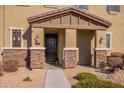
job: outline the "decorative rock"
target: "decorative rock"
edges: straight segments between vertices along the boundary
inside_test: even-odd
[[[111,55],[113,57],[120,57],[124,56],[124,54],[119,52],[112,52]]]
[[[109,67],[114,68],[122,68],[123,64],[123,59],[120,57],[108,57],[108,61],[107,62]]]

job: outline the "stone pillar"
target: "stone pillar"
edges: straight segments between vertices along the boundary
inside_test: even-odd
[[[31,58],[31,68],[43,68],[44,67],[45,59],[45,54],[44,39],[44,28],[32,28],[32,47],[30,48],[30,52],[31,56],[30,54]]]
[[[36,68],[40,69],[38,68],[44,68],[45,58],[45,48],[38,48],[40,49],[33,48],[35,49],[31,48],[30,51],[31,49],[31,67],[32,69]]]
[[[66,29],[65,32],[65,47],[63,51],[64,62],[63,66],[64,64],[64,68],[75,68],[78,62],[78,48],[76,47],[76,43],[77,39],[76,41],[77,35],[77,30],[75,29]]]
[[[99,48],[95,50],[96,62],[96,67],[98,67],[98,64],[101,62],[107,62],[107,50],[105,49],[101,49]]]
[[[96,37],[95,35],[96,39],[96,42],[95,55],[96,67],[98,67],[98,64],[101,62],[107,62],[107,54],[106,41],[106,31],[97,30],[96,33]]]

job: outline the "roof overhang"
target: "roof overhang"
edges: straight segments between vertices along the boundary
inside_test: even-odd
[[[76,8],[70,7],[66,8],[64,8],[52,11],[44,13],[38,15],[32,16],[28,18],[27,19],[30,25],[31,24],[40,23],[55,17],[62,16],[66,14],[75,14],[81,17],[83,17],[89,20],[94,22],[95,24],[95,22],[101,25],[106,28],[110,27],[112,24],[112,23],[105,19],[90,13],[90,12],[84,10],[80,10]]]

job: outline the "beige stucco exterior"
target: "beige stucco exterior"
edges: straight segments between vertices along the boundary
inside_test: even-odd
[[[94,35],[95,31],[91,30],[78,30],[77,33],[77,46],[79,49],[79,64],[86,65],[92,65],[90,64],[94,65],[90,62],[94,62],[92,60],[94,54],[95,42],[95,33]]]
[[[77,40],[76,37],[77,39],[77,30],[75,29],[65,29],[65,47],[68,48],[76,48],[76,44]]]
[[[112,32],[112,50],[110,51],[113,51],[124,52],[123,42],[124,38],[123,39],[124,35],[123,27],[124,23],[123,19],[124,15],[124,7],[122,4],[120,7],[120,12],[115,15],[108,14],[107,9],[106,11],[106,6],[102,6],[98,5],[99,6],[89,6],[89,11],[106,19],[107,19],[112,22],[112,26],[108,29],[107,30],[107,31]]]
[[[64,59],[63,58],[63,49],[66,48],[79,48],[79,53],[78,58],[79,64],[87,65],[89,64],[94,65],[94,49],[97,48],[106,48],[106,32],[111,32],[112,34],[112,49],[108,49],[108,56],[111,52],[115,52],[115,51],[124,53],[124,43],[123,45],[124,37],[124,29],[123,31],[124,23],[124,19],[123,21],[124,15],[124,6],[121,6],[120,12],[114,15],[108,13],[105,5],[89,5],[89,12],[108,20],[112,23],[111,27],[106,29],[106,28],[100,25],[97,25],[91,22],[89,27],[89,21],[85,20],[85,18],[80,18],[76,16],[78,15],[67,14],[57,18],[53,18],[44,22],[33,24],[31,27],[27,20],[28,17],[43,13],[54,10],[60,9],[64,7],[69,7],[67,6],[58,6],[50,7],[41,5],[37,6],[18,6],[14,5],[12,6],[0,6],[0,54],[3,54],[2,53],[3,49],[1,48],[10,48],[11,46],[11,28],[22,28],[23,34],[22,36],[23,40],[23,46],[20,48],[34,47],[41,48],[45,48],[44,41],[44,37],[45,33],[57,33],[58,37],[58,50],[57,54],[59,61],[60,64],[62,64]],[[35,45],[35,38],[38,33],[39,37],[39,41],[40,45]],[[99,36],[103,37],[103,40],[101,44],[99,44]],[[0,55],[0,59],[2,62],[2,55]],[[29,37],[30,35],[31,33],[31,37]]]

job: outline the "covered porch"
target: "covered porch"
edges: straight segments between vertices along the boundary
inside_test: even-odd
[[[39,59],[39,61],[32,61],[31,64],[31,68],[35,68],[40,67],[39,64],[43,66],[45,62],[56,62],[56,63],[61,65],[65,68],[75,68],[77,64],[84,65],[86,65],[97,66],[98,62],[105,61],[107,60],[107,56],[106,41],[105,36],[106,38],[106,33],[107,29],[111,26],[110,22],[104,19],[92,14],[87,11],[79,10],[71,7],[67,8],[61,9],[54,11],[49,12],[42,14],[36,15],[28,18],[28,21],[31,26],[32,34],[32,47],[35,49],[40,49],[38,50],[42,52],[42,58],[44,59],[44,63],[42,59],[41,60],[41,55],[36,59]],[[42,65],[41,63],[42,60]]]

